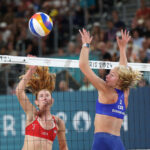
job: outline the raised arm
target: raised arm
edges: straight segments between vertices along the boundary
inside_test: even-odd
[[[66,140],[65,129],[65,125],[63,120],[59,118],[57,118],[58,126],[59,129],[57,135],[59,145],[59,149],[62,150],[68,150],[68,148]]]
[[[119,46],[120,52],[120,57],[119,64],[121,65],[125,65],[126,67],[127,63],[126,50],[126,48],[127,44],[131,37],[129,35],[129,31],[128,33],[125,29],[124,33],[122,29],[121,32],[122,37],[120,40],[119,37],[116,37],[118,46]]]
[[[90,82],[94,85],[97,90],[105,90],[106,86],[105,82],[95,74],[89,66],[89,46],[92,40],[92,36],[91,38],[89,31],[88,33],[84,28],[82,31],[79,31],[81,35],[82,41],[83,46],[82,47],[80,54],[79,66],[84,75],[87,77]]]
[[[32,104],[28,98],[25,92],[25,89],[28,82],[31,78],[33,74],[36,70],[37,67],[35,66],[30,66],[29,70],[28,70],[19,83],[16,88],[16,95],[20,103],[20,104],[22,107],[27,116],[29,117],[31,116],[32,118],[32,116],[36,111],[36,109]]]

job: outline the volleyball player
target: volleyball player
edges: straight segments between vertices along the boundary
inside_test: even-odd
[[[59,144],[59,149],[62,150],[68,150],[65,134],[65,126],[64,122],[60,118],[55,116],[51,114],[50,110],[52,106],[54,101],[51,94],[55,87],[55,75],[50,73],[48,67],[42,67],[30,66],[27,71],[23,76],[16,89],[16,94],[21,105],[23,109],[26,114],[26,123],[25,134],[24,145],[22,149],[23,150],[52,150],[53,141],[55,140],[56,136],[57,136]],[[32,105],[27,96],[25,92],[26,88],[30,90],[36,97],[35,103],[38,108],[38,109],[33,105]]]
[[[139,72],[132,69],[131,67],[127,66],[126,50],[126,46],[128,42],[130,39],[129,33],[125,31],[121,30],[121,33],[122,37],[120,40],[117,36],[117,43],[119,47],[120,51],[120,55],[119,66],[118,66],[109,71],[111,72],[106,76],[106,81],[105,81],[100,78],[90,69],[88,61],[90,44],[92,40],[91,34],[84,29],[81,31],[79,31],[81,35],[83,45],[81,50],[80,57],[79,65],[81,70],[83,73],[95,87],[98,91],[98,99],[96,102],[96,112],[94,124],[95,126],[95,131],[93,143],[92,148],[92,150],[125,150],[125,148],[121,140],[120,135],[120,131],[123,120],[128,104],[129,88],[133,85],[137,83],[142,78],[142,74]]]

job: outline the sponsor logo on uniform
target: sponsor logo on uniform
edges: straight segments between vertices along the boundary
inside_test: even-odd
[[[34,130],[36,125],[37,124],[32,124],[32,130]]]
[[[43,132],[40,134],[45,135],[49,136],[48,135],[48,133],[47,132]]]

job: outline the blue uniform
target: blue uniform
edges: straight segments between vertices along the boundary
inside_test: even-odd
[[[121,136],[116,136],[111,134],[102,132],[99,132],[94,134],[94,139],[92,147],[92,150],[125,150],[124,146],[120,137]]]
[[[121,119],[123,119],[125,114],[126,109],[125,107],[124,96],[124,92],[122,90],[116,89],[115,89],[118,95],[118,99],[116,103],[111,104],[107,104],[99,103],[99,102],[97,99],[96,106],[96,113],[98,114],[110,116],[115,117]],[[120,136],[116,136],[111,134],[102,132],[97,132],[99,133],[95,133],[94,138],[92,149],[93,150],[125,150],[125,149],[121,140]]]
[[[122,119],[124,118],[125,112],[126,110],[124,100],[124,92],[118,89],[115,89],[118,95],[118,99],[116,103],[112,104],[107,104],[99,103],[97,99],[96,106],[96,113],[98,114],[110,116]]]

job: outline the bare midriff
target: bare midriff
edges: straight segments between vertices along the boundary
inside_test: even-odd
[[[25,138],[24,142],[24,146],[23,146],[22,150],[52,150],[52,146],[53,142],[49,140],[41,138],[28,135],[26,135]]]
[[[104,132],[112,134],[118,136],[120,136],[120,131],[123,120],[121,119],[105,115],[97,114],[96,114],[94,123],[95,127],[95,133],[100,132]]]

